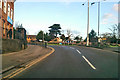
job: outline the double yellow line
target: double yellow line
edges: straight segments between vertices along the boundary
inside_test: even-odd
[[[20,73],[25,70],[32,66],[40,61],[44,59],[50,55],[55,51],[55,49],[51,47],[49,47],[52,51],[49,53],[37,59],[36,59],[28,64],[24,66],[26,67],[24,69],[23,67],[11,73],[4,77],[3,78],[3,79],[7,79],[12,78]]]

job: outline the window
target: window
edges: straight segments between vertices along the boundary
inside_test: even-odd
[[[3,23],[3,30],[5,27],[4,28],[5,24],[4,26],[4,20]]]
[[[1,6],[2,2],[1,0],[0,1],[0,8],[2,8],[2,4]]]
[[[10,5],[8,3],[8,15],[10,18]]]
[[[11,8],[11,20],[13,17],[13,10]]]
[[[3,37],[5,34],[5,22],[3,20]]]
[[[4,11],[6,14],[6,0],[4,0]]]

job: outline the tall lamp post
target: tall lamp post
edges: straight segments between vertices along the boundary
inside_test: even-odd
[[[87,25],[87,40],[86,45],[89,46],[89,0],[88,1],[88,12]],[[82,5],[84,5],[83,3]]]
[[[98,36],[99,38],[99,33],[100,21],[100,2],[98,2]]]
[[[87,28],[87,46],[89,46],[89,0],[88,1],[88,15]]]
[[[101,42],[99,41],[100,33],[99,31],[101,30],[99,30],[100,28],[100,1],[98,1],[98,42]],[[96,3],[94,2],[92,3],[90,4],[92,5]],[[105,1],[107,0],[102,0]]]

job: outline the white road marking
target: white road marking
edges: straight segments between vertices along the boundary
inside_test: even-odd
[[[79,54],[81,54],[81,52],[80,51],[76,49]]]
[[[89,65],[94,69],[97,69],[83,56],[82,56]]]
[[[70,47],[71,49],[75,49],[76,48]]]

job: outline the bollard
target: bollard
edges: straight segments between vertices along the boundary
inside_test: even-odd
[[[45,42],[45,48],[47,48],[47,42]]]

